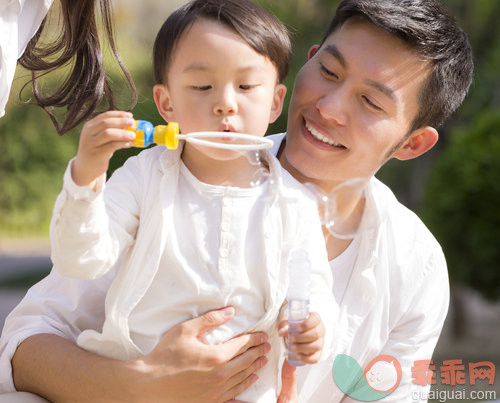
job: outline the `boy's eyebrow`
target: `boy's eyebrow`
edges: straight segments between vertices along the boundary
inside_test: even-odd
[[[184,72],[197,71],[208,71],[209,69],[209,67],[208,66],[203,64],[193,63],[185,68],[183,71]]]
[[[183,73],[196,72],[209,72],[213,70],[213,68],[208,65],[200,63],[194,63],[192,64],[187,66],[182,72]],[[250,64],[245,66],[240,67],[237,71],[239,72],[243,72],[257,70],[257,71],[262,69],[259,65]]]
[[[392,100],[392,101],[396,101],[396,97],[393,89],[386,85],[380,82],[368,79],[365,79],[365,83],[371,87],[382,93]],[[334,44],[330,44],[326,46],[325,45],[324,50],[336,59],[340,63],[343,68],[347,68],[348,64],[346,60],[338,48]]]

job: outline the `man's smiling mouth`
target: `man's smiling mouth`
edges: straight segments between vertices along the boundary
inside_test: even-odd
[[[305,126],[314,138],[327,144],[337,147],[342,148],[347,148],[345,146],[339,143],[337,143],[323,135],[316,130],[311,126],[307,120],[305,120]]]

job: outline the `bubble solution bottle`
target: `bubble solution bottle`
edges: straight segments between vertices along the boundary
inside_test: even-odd
[[[307,252],[301,249],[294,251],[288,263],[289,277],[288,300],[288,314],[289,336],[297,334],[297,328],[304,320],[308,318],[309,314],[310,282],[310,263]],[[287,358],[289,363],[294,366],[301,366],[305,364],[297,358],[297,353],[289,349]]]

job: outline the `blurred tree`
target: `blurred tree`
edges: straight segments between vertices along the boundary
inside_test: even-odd
[[[421,215],[431,230],[442,244],[448,262],[450,278],[453,283],[467,285],[478,290],[487,298],[496,299],[500,298],[500,249],[498,242],[500,233],[500,109],[479,114],[470,125],[454,130],[448,146],[434,167],[428,181]]]

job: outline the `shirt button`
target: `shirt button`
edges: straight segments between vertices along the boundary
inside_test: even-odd
[[[226,258],[228,253],[226,249],[222,249],[220,252],[220,256],[225,258],[225,256]]]

